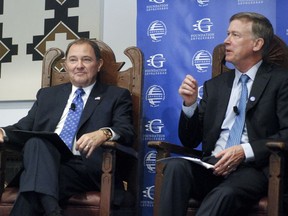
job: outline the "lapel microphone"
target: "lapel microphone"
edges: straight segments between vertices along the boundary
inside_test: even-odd
[[[239,115],[240,114],[239,110],[237,106],[235,106],[234,105],[233,110],[236,115]]]
[[[75,103],[71,103],[70,109],[73,111],[77,110],[76,109],[76,107]]]

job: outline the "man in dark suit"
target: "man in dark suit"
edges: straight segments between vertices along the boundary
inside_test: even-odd
[[[61,215],[61,210],[58,203],[76,193],[99,189],[101,174],[101,144],[108,140],[116,140],[128,146],[132,144],[134,136],[134,131],[132,123],[132,102],[129,90],[103,84],[97,80],[97,75],[103,63],[98,45],[89,39],[79,39],[69,44],[66,53],[65,67],[69,75],[71,83],[40,89],[37,95],[37,99],[28,114],[17,123],[11,126],[0,128],[0,143],[4,142],[4,138],[9,139],[8,143],[21,145],[19,137],[12,131],[18,129],[32,131],[42,131],[55,132],[61,135],[69,115],[79,108],[74,100],[76,90],[80,88],[82,93],[81,100],[85,105],[73,140],[71,150],[75,155],[67,159],[46,139],[34,137],[29,139],[23,146],[23,161],[24,169],[21,174],[19,195],[10,214],[14,216],[53,215]]]
[[[161,193],[159,215],[164,216],[174,215],[181,216],[186,215],[189,197],[194,197],[202,202],[196,215],[203,216],[223,216],[246,215],[244,210],[257,202],[263,195],[267,194],[268,176],[268,165],[269,151],[265,146],[265,142],[270,139],[288,140],[288,72],[264,61],[262,56],[266,55],[273,36],[273,28],[269,20],[258,13],[237,13],[231,17],[227,33],[227,37],[224,42],[226,50],[226,61],[232,63],[236,69],[220,75],[204,83],[203,96],[199,104],[197,104],[198,88],[197,81],[190,75],[186,76],[178,90],[184,101],[179,123],[179,138],[184,146],[194,148],[202,142],[203,160],[216,165],[212,171],[201,166],[183,159],[172,159],[166,162],[164,170],[164,180]],[[242,113],[245,121],[240,129],[238,142],[228,147],[232,134],[234,123]],[[241,111],[239,102],[242,89],[246,89],[249,95],[244,103],[246,110]],[[247,78],[244,88],[239,80],[242,74]]]

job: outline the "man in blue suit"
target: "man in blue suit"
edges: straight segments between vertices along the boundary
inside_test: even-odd
[[[134,131],[132,123],[132,103],[130,92],[126,89],[104,84],[97,80],[97,75],[103,63],[98,45],[89,39],[79,39],[68,45],[66,53],[65,67],[72,82],[51,87],[40,89],[37,94],[37,99],[28,114],[17,123],[0,129],[0,145],[6,137],[12,145],[20,145],[18,136],[12,130],[43,131],[61,133],[68,115],[69,111],[73,112],[76,107],[73,101],[77,89],[85,90],[81,96],[84,106],[73,142],[72,148],[73,156],[67,159],[46,139],[34,137],[29,139],[23,146],[23,163],[24,169],[21,174],[19,195],[10,214],[16,216],[51,215],[58,216],[62,214],[58,203],[76,193],[100,189],[102,148],[100,148],[101,144],[108,140],[116,140],[128,146],[132,144],[134,136]]]
[[[230,22],[227,32],[227,37],[224,42],[226,51],[225,60],[235,65],[235,70],[220,75],[204,83],[203,90],[203,96],[199,104],[197,104],[198,88],[197,82],[191,75],[187,75],[180,86],[179,93],[184,100],[179,123],[179,138],[185,147],[195,148],[202,142],[203,160],[215,164],[215,168],[211,170],[183,159],[176,159],[167,161],[164,171],[164,179],[160,201],[159,216],[186,216],[189,198],[194,197],[202,202],[196,215],[203,216],[223,216],[246,215],[243,211],[248,209],[267,193],[268,183],[268,164],[270,152],[264,144],[270,139],[275,139],[288,141],[288,71],[266,62],[263,58],[267,53],[274,35],[272,26],[269,20],[260,14],[243,12],[234,15],[230,18]],[[240,131],[239,141],[235,145],[227,146],[233,133],[234,123],[242,113],[244,117],[244,122]],[[244,103],[246,103],[246,109],[240,110],[239,102],[242,89],[246,89],[240,82],[241,75],[248,78],[245,85],[248,91],[248,96]]]

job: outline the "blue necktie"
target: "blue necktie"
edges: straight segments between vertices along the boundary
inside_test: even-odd
[[[64,141],[71,151],[72,149],[74,140],[77,129],[81,115],[83,108],[83,102],[82,97],[85,93],[83,89],[81,88],[80,88],[75,91],[76,95],[72,102],[71,107],[69,110],[68,114],[66,119],[62,130],[59,136],[62,137],[60,138]]]
[[[236,116],[235,121],[231,129],[227,143],[225,148],[228,148],[232,146],[240,144],[244,126],[245,122],[245,114],[246,104],[248,96],[247,81],[248,83],[249,78],[247,75],[243,74],[240,78],[242,88],[239,102],[238,109],[239,114]]]

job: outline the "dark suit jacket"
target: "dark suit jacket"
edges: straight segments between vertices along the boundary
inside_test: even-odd
[[[246,108],[246,123],[249,141],[254,152],[255,158],[253,165],[267,170],[269,151],[265,146],[265,142],[269,139],[278,139],[288,141],[288,71],[278,68],[263,62],[260,67],[256,75],[248,100]],[[182,111],[179,123],[179,137],[183,145],[194,148],[202,142],[202,148],[205,155],[210,155],[221,132],[221,126],[223,122],[228,104],[235,75],[235,71],[225,73],[205,82],[203,89],[203,97],[193,116],[189,120]],[[253,96],[255,100],[251,99]]]
[[[132,102],[130,92],[126,89],[106,85],[97,81],[90,94],[85,106],[81,117],[77,134],[77,139],[83,134],[97,130],[102,127],[109,127],[118,134],[120,135],[119,143],[120,142],[128,146],[132,144],[134,136],[134,130],[132,122]],[[37,94],[37,99],[30,111],[28,112],[27,116],[23,118],[17,123],[11,126],[3,127],[9,139],[9,142],[21,144],[21,140],[11,132],[15,129],[38,131],[54,131],[61,117],[73,85],[69,83],[51,87],[40,89]]]
[[[134,130],[132,122],[132,102],[130,92],[126,89],[113,86],[108,86],[97,81],[88,98],[81,117],[78,130],[76,135],[78,139],[82,135],[99,129],[103,127],[109,127],[120,136],[119,142],[127,146],[131,146],[134,138]],[[72,85],[68,83],[56,86],[40,89],[37,94],[37,99],[27,115],[14,125],[3,128],[5,131],[12,145],[17,143],[21,148],[24,144],[23,142],[12,130],[17,129],[36,131],[54,131],[61,117],[72,89]],[[102,148],[97,148],[89,158],[83,157],[83,162],[88,169],[93,173],[93,180],[96,185],[100,185],[99,173],[102,163]],[[114,204],[118,204],[122,202],[124,194],[121,189],[121,178],[116,169],[115,190],[115,195]],[[78,188],[78,185],[74,185],[76,189],[72,191],[61,191],[60,198],[61,199],[71,196],[75,191],[82,190],[82,188]],[[11,187],[19,184],[20,171],[10,184]],[[25,183],[28,188],[37,188],[34,181],[27,181]],[[43,188],[52,186],[46,183],[39,187]]]

